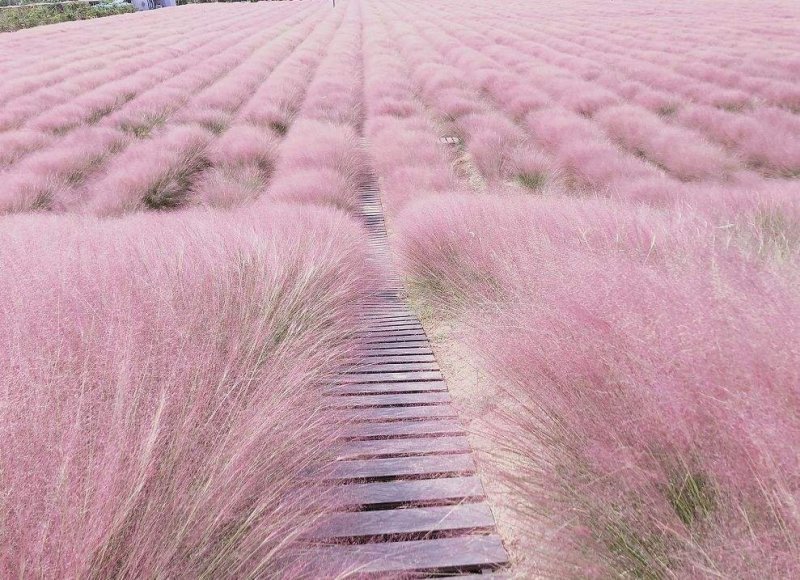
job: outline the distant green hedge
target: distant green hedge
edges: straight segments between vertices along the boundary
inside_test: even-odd
[[[131,4],[116,5],[106,4],[91,5],[87,4],[68,4],[54,3],[46,6],[36,6],[4,9],[0,10],[0,32],[8,32],[48,24],[77,20],[83,20],[131,12],[135,11]]]

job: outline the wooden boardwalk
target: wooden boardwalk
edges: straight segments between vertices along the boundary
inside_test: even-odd
[[[499,578],[508,561],[482,487],[464,429],[454,409],[444,381],[423,328],[401,296],[401,283],[392,269],[385,288],[366,305],[363,313],[368,329],[362,335],[358,363],[325,393],[330,404],[346,422],[339,458],[330,477],[341,491],[338,509],[313,536],[315,557],[323,559],[325,570],[350,576],[380,577],[401,575]],[[378,188],[373,182],[362,190],[362,214],[368,228],[375,259],[385,265],[391,263]]]

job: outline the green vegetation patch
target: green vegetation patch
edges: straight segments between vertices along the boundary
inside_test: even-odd
[[[86,3],[53,3],[47,5],[25,6],[13,7],[0,9],[0,32],[10,32],[42,25],[79,20],[83,20],[133,12],[135,8],[130,4],[121,4],[103,3],[95,5],[90,5]]]

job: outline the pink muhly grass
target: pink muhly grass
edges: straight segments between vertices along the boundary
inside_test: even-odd
[[[800,132],[793,130],[766,111],[756,115],[744,115],[724,111],[711,107],[695,106],[681,110],[678,118],[681,122],[704,132],[719,142],[736,150],[750,163],[771,173],[788,176],[800,174]]]
[[[772,103],[785,107],[795,113],[800,112],[800,91],[795,78],[793,82],[777,82],[773,83],[763,91],[764,97]]]
[[[715,226],[720,237],[730,244],[735,244],[750,256],[783,266],[782,271],[789,276],[797,266],[800,255],[800,183],[775,180],[759,180],[754,182],[735,185],[723,184],[710,185],[692,184],[683,185],[681,194],[674,204],[675,211],[682,213],[696,213]]]
[[[685,180],[716,178],[724,177],[736,164],[720,149],[709,143],[697,133],[665,124],[657,117],[641,109],[627,105],[622,105],[603,110],[596,117],[598,123],[605,128],[611,137],[617,140],[629,150],[646,158],[652,162],[663,167],[677,178]]]
[[[460,79],[460,72],[457,68],[437,64],[429,63],[416,68],[413,72],[412,77],[416,85],[422,87],[423,94],[427,98],[433,98],[442,91],[449,89],[459,89],[461,84]]]
[[[522,186],[535,191],[542,190],[549,184],[558,179],[558,171],[549,157],[544,152],[533,146],[526,144],[514,150],[509,160],[508,173]]]
[[[46,110],[48,103],[47,98],[41,95],[35,95],[5,105],[0,113],[0,130],[5,131],[22,128],[25,124],[26,120],[38,113]]]
[[[48,110],[28,123],[28,126],[44,131],[48,131],[56,133],[62,133],[86,122],[95,122],[118,107],[124,100],[113,92],[98,92],[82,95],[63,104]]]
[[[182,205],[186,200],[194,180],[207,167],[206,148],[212,137],[210,133],[197,127],[187,126],[178,126],[153,139],[134,143],[111,161],[101,176],[87,185],[86,200],[86,210],[97,215],[110,216],[143,209],[170,209]]]
[[[483,176],[490,181],[496,180],[508,176],[508,166],[514,150],[525,140],[525,133],[511,121],[499,114],[472,114],[464,117],[458,121],[459,132],[464,136],[470,153],[475,164]]]
[[[52,141],[52,137],[43,132],[25,129],[10,131],[0,134],[0,168],[11,165],[27,154],[28,154],[47,145]]]
[[[282,175],[301,169],[329,169],[337,172],[354,188],[362,183],[366,159],[355,130],[350,126],[303,119],[293,124],[281,148],[278,170]]]
[[[504,386],[480,414],[486,417],[485,434],[494,440],[494,467],[514,496],[527,498],[509,505],[524,530],[521,549],[551,574],[608,575],[749,576],[756,570],[780,577],[797,576],[797,537],[800,532],[794,476],[798,469],[798,355],[790,346],[800,341],[800,306],[791,279],[727,247],[723,237],[690,216],[675,217],[604,201],[508,199],[490,196],[438,196],[408,207],[396,224],[406,271],[417,291],[458,316],[474,333],[469,341],[475,353]]]
[[[59,203],[58,199],[63,192],[81,184],[97,165],[121,149],[126,141],[126,137],[120,132],[110,128],[96,127],[78,128],[67,137],[26,157],[5,173],[4,185],[0,189],[0,213],[48,209],[56,209]]]
[[[319,79],[310,87],[301,111],[302,116],[312,119],[334,123],[356,125],[361,117],[361,111],[358,92],[352,80],[347,73],[352,71],[343,70],[340,75],[333,76],[329,78]]]
[[[619,99],[611,92],[601,87],[582,81],[575,81],[563,79],[558,84],[556,92],[559,104],[570,110],[585,116],[592,116],[600,110],[619,103]],[[552,90],[552,82],[547,87]]]
[[[254,200],[260,196],[266,187],[268,177],[258,165],[239,164],[241,165],[223,165],[206,169],[196,179],[191,187],[190,200],[205,205],[221,208],[230,208]]]
[[[688,185],[673,179],[663,176],[622,179],[615,181],[609,185],[608,194],[613,198],[635,204],[642,203],[654,206],[670,207],[684,197]]]
[[[271,130],[276,136],[283,137],[288,130],[294,117],[291,111],[281,107],[264,103],[257,108],[248,109],[241,115],[241,119],[249,124]]]
[[[348,211],[357,211],[359,202],[358,191],[352,185],[345,176],[333,169],[320,168],[318,169],[298,169],[283,175],[273,183],[268,192],[269,197],[276,200],[291,201],[302,203],[327,204]]]
[[[557,150],[566,145],[574,142],[595,141],[604,140],[603,132],[589,120],[560,107],[553,107],[543,108],[526,115],[525,123],[535,139],[548,149]]]
[[[179,216],[139,215],[109,222],[80,217],[20,216],[6,219],[0,238],[0,296],[3,304],[0,337],[0,450],[2,494],[0,498],[0,567],[3,576],[98,577],[141,575],[152,577],[257,577],[265,575],[313,575],[299,556],[298,536],[313,527],[327,507],[331,490],[313,483],[332,458],[335,435],[319,389],[346,359],[354,331],[359,329],[354,305],[370,291],[365,244],[357,225],[338,212],[275,205],[259,216],[214,217],[207,212],[187,212]]]
[[[541,90],[521,80],[518,76],[509,73],[495,75],[484,84],[485,90],[489,92],[496,101],[503,106],[505,110],[515,118],[521,118],[530,111],[546,106],[551,103],[551,98]]]
[[[374,166],[379,173],[386,173],[402,165],[416,165],[420,166],[445,165],[449,163],[447,155],[439,141],[439,134],[430,126],[419,129],[406,122],[388,124],[382,127],[378,127],[374,124],[367,126],[370,143],[369,151],[373,159]]]
[[[432,99],[434,105],[437,111],[447,118],[452,120],[456,120],[467,115],[479,113],[480,107],[472,100],[459,89],[451,89],[438,92]]]
[[[168,87],[159,87],[158,89],[147,93],[130,102],[124,107],[107,116],[103,121],[105,125],[117,127],[138,137],[149,137],[153,131],[162,126],[171,115],[184,104],[188,96],[187,92],[181,89]]]
[[[276,152],[276,137],[270,130],[243,125],[236,125],[227,131],[218,139],[212,142],[206,151],[205,158],[211,166],[194,179],[191,189],[191,194],[194,201],[216,207],[231,207],[257,198],[265,189],[274,167]]]
[[[177,124],[196,124],[205,129],[217,135],[224,133],[232,123],[232,117],[229,112],[222,110],[207,108],[186,107],[176,112],[169,120]]]
[[[255,165],[267,173],[271,172],[275,163],[277,144],[277,140],[273,133],[258,128],[245,125],[234,125],[218,139],[213,142],[208,149],[207,156],[208,160],[215,166]]]
[[[452,171],[445,167],[425,166],[415,166],[411,165],[399,167],[382,175],[381,186],[387,208],[390,213],[396,213],[411,201],[423,198],[428,195],[438,193],[443,193],[453,189],[456,185],[456,179]]]
[[[561,168],[571,176],[590,187],[597,188],[617,182],[623,182],[631,179],[646,178],[658,174],[658,171],[653,169],[632,156],[624,154],[610,142],[596,141],[575,141],[562,147],[555,156]]]
[[[536,142],[552,152],[553,161],[563,173],[563,177],[569,185],[578,189],[593,188],[598,190],[622,184],[631,179],[656,178],[661,176],[662,172],[655,167],[621,150],[606,138],[602,131],[589,120],[559,108],[539,110],[526,117],[526,124],[534,136]]]
[[[394,98],[385,98],[375,101],[369,101],[368,104],[369,109],[368,112],[370,116],[380,116],[384,115],[402,118],[407,117],[411,117],[421,114],[423,110],[419,103],[412,101]]]

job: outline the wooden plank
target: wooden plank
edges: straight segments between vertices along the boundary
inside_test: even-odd
[[[401,348],[406,347],[410,348],[415,347],[422,347],[429,346],[429,341],[424,338],[408,338],[410,339],[402,338],[393,339],[391,338],[380,338],[376,339],[363,339],[361,342],[362,345],[370,348]]]
[[[397,322],[412,323],[416,321],[415,319],[408,317],[404,317],[404,314],[400,312],[387,311],[385,312],[377,312],[362,317],[361,320],[369,324],[376,324],[380,322]]]
[[[441,474],[474,474],[476,468],[471,454],[455,454],[457,455],[425,456],[379,459],[346,460],[338,461],[333,464],[329,479],[337,480],[362,479],[413,476],[431,476]]]
[[[351,371],[344,374],[384,373],[434,371],[438,371],[439,367],[437,363],[433,361],[425,362],[404,361],[394,362],[384,362],[368,360],[364,360]]]
[[[344,426],[340,437],[356,438],[377,437],[391,437],[415,435],[460,435],[466,432],[462,424],[456,420],[426,420],[428,421],[372,423],[363,423]]]
[[[415,319],[402,320],[377,321],[372,325],[370,326],[370,330],[375,329],[386,329],[390,328],[407,329],[419,329],[423,328],[422,323]]]
[[[461,530],[474,530],[489,529],[494,526],[494,519],[491,511],[485,503],[435,507],[412,508],[339,513],[330,515],[309,537],[313,539],[334,539],[375,536]]]
[[[383,330],[365,331],[360,333],[356,333],[356,338],[364,338],[372,340],[378,338],[415,337],[425,337],[426,335],[423,329],[401,330],[389,329],[391,330]]]
[[[357,373],[340,375],[337,379],[339,384],[352,383],[401,382],[443,380],[442,374],[438,371],[421,371],[419,372],[399,372]]]
[[[424,406],[398,407],[376,407],[341,409],[336,414],[344,420],[358,422],[373,421],[408,420],[436,418],[453,418],[458,416],[452,405],[426,405]]]
[[[403,323],[414,322],[418,319],[410,314],[404,313],[385,314],[375,313],[365,314],[358,317],[360,320],[371,323],[388,322],[396,322]]]
[[[368,365],[379,364],[406,363],[414,362],[427,363],[436,362],[436,360],[432,353],[416,354],[412,352],[396,355],[384,355],[378,354],[377,356],[365,357],[360,362],[360,364]]]
[[[328,408],[345,408],[391,406],[420,405],[434,405],[445,404],[451,402],[450,394],[445,391],[438,392],[429,392],[405,394],[375,395],[365,395],[329,396],[325,398],[325,403]]]
[[[475,476],[459,477],[364,483],[360,484],[350,484],[338,487],[334,501],[337,506],[344,507],[368,506],[402,504],[417,504],[482,499],[485,495],[479,478]]]
[[[415,438],[350,441],[337,447],[338,459],[355,459],[359,458],[410,455],[430,455],[446,453],[471,453],[468,441],[464,436],[443,436],[439,437],[425,437]]]
[[[466,574],[461,575],[461,574],[455,576],[451,575],[447,576],[448,580],[466,579],[473,580],[511,580],[512,576],[508,574],[500,572],[490,572],[486,573]]]
[[[424,329],[421,324],[414,322],[404,322],[406,323],[387,324],[371,323],[369,328],[362,333],[366,336],[369,336],[380,333],[395,332],[424,332]]]
[[[361,317],[363,320],[374,321],[398,321],[402,320],[407,321],[417,320],[407,310],[400,308],[382,308],[380,309],[374,308],[366,311],[364,313]]]
[[[499,536],[491,535],[472,535],[452,538],[359,544],[354,545],[317,546],[309,548],[309,555],[322,560],[339,573],[401,573],[431,571],[460,571],[499,567],[509,562]]]
[[[327,396],[354,395],[367,394],[394,394],[420,392],[447,391],[446,383],[442,381],[429,381],[427,382],[374,383],[360,384],[348,384],[335,386],[327,388],[323,394]]]
[[[429,345],[424,347],[396,348],[360,349],[357,355],[364,357],[404,356],[423,355],[433,355],[433,352]]]

